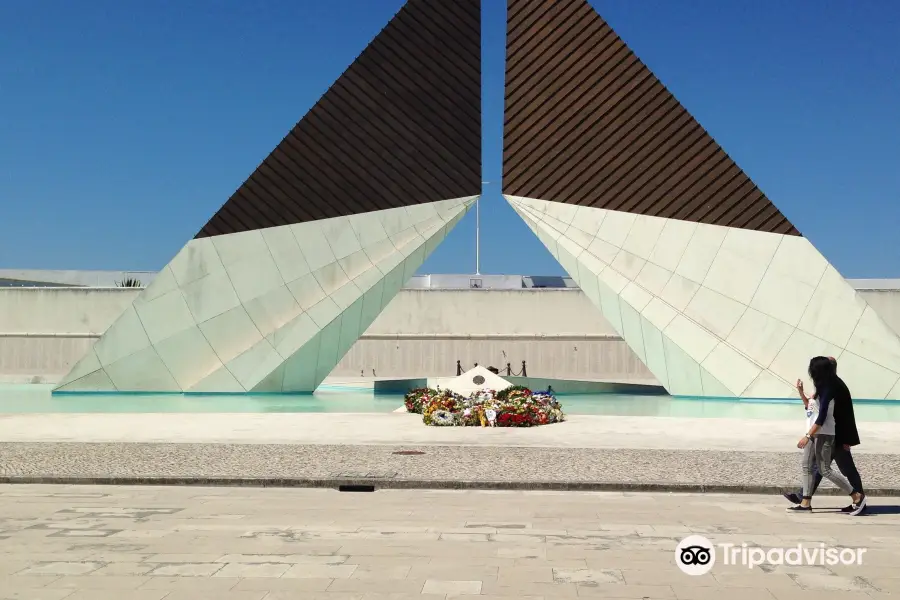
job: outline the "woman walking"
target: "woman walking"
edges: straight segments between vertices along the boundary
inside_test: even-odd
[[[854,490],[846,477],[834,471],[831,467],[833,458],[835,438],[834,397],[839,388],[835,365],[828,357],[815,357],[810,361],[808,372],[815,386],[815,395],[809,399],[806,412],[807,418],[807,432],[797,445],[802,451],[803,497],[801,503],[788,509],[790,511],[812,511],[811,500],[815,490],[815,466],[823,477],[852,497],[853,506],[858,508],[860,512],[865,508],[866,500],[862,493]]]
[[[865,498],[862,480],[854,461],[851,448],[860,444],[860,439],[855,419],[852,396],[848,388],[838,374],[835,378],[833,398],[834,408],[835,432],[833,460],[842,475],[846,477],[853,488],[853,492],[858,492]],[[793,504],[802,503],[803,492],[802,488],[796,492],[787,493],[783,496]],[[840,511],[854,515],[860,514],[865,511],[866,506],[861,507],[851,503]],[[805,394],[803,382],[798,379],[796,387],[806,410],[810,400]],[[815,471],[812,492],[812,496],[823,478],[819,473]],[[828,356],[837,371],[837,359]]]

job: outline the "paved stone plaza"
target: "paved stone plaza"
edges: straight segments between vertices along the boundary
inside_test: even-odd
[[[330,490],[180,487],[1,486],[0,497],[0,599],[37,600],[405,600],[439,600],[476,595],[530,600],[585,597],[705,600],[871,599],[900,593],[900,510],[897,499],[878,498],[868,516],[853,518],[836,513],[838,498],[822,498],[814,515],[789,515],[781,498],[758,496],[542,492],[380,491],[373,493],[341,493]],[[716,564],[709,574],[693,577],[678,571],[673,560],[676,543],[689,534],[702,534],[713,542],[780,547],[823,544],[867,548],[862,566],[748,567]]]
[[[0,414],[0,440],[7,442],[130,442],[161,443],[355,445],[385,445],[408,444],[439,446],[465,445],[470,446],[515,447],[757,451],[795,451],[797,441],[805,431],[805,419],[798,399],[796,417],[788,420],[765,418],[710,418],[686,417],[569,415],[564,423],[528,428],[428,427],[423,425],[421,415],[410,414],[344,413],[42,413]],[[879,421],[861,421],[859,427],[863,442],[854,452],[894,454],[900,446],[900,432],[893,417]]]

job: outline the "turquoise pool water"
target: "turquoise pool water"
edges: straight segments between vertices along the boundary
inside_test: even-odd
[[[27,413],[308,413],[316,412],[345,413],[389,413],[403,406],[403,397],[399,394],[375,394],[369,389],[325,385],[313,395],[268,395],[88,394],[51,395],[51,385],[0,385],[0,414]],[[703,418],[780,419],[802,419],[799,400],[753,400],[684,398],[660,395],[590,394],[572,394],[559,397],[566,413],[575,415],[644,416]],[[864,421],[900,421],[900,402],[884,401],[880,402],[856,401],[856,419]]]
[[[155,394],[143,393],[103,394],[79,393],[51,395],[52,386],[35,385],[15,386],[0,386],[0,414],[21,413],[358,413],[390,413],[403,405],[403,395],[375,395],[370,389],[341,388],[325,387],[311,395],[259,394]]]

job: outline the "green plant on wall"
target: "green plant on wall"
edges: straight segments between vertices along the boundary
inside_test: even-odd
[[[116,283],[117,287],[130,288],[134,288],[141,287],[141,283],[140,280],[130,277],[128,277],[119,282]]]

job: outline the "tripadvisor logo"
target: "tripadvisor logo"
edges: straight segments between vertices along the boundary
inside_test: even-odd
[[[817,545],[799,545],[783,548],[765,548],[743,544],[724,543],[718,544],[718,550],[706,537],[694,535],[683,539],[675,549],[675,561],[680,570],[689,575],[696,576],[708,573],[716,563],[718,557],[723,565],[743,565],[750,569],[762,565],[815,565],[826,566],[847,565],[861,565],[866,548],[842,548],[826,546],[823,542]]]
[[[705,537],[693,535],[685,538],[677,545],[675,552],[675,561],[680,570],[689,575],[697,576],[709,573],[716,561],[716,554],[714,545]]]

